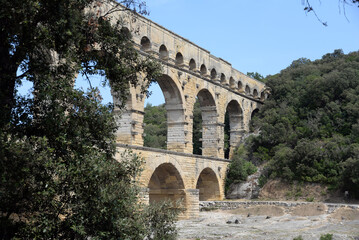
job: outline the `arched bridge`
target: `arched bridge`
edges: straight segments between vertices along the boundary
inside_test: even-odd
[[[249,123],[252,115],[267,97],[267,92],[265,84],[249,77],[232,67],[231,64],[220,58],[214,56],[208,51],[146,18],[137,14],[127,11],[115,12],[115,18],[121,18],[126,28],[132,33],[134,45],[141,54],[154,56],[163,65],[163,74],[157,81],[164,95],[167,114],[167,150],[162,150],[143,147],[144,125],[144,105],[145,97],[141,92],[139,88],[131,87],[125,111],[118,118],[119,128],[117,134],[118,148],[119,152],[129,148],[143,156],[146,162],[140,183],[148,190],[143,197],[150,202],[168,198],[173,200],[182,199],[187,207],[187,216],[195,216],[198,211],[198,200],[219,200],[224,198],[224,181],[228,160],[224,158],[224,137],[225,115],[227,111],[229,116],[230,152],[238,145],[242,137],[249,129]],[[196,99],[199,101],[202,114],[202,156],[194,155],[192,134],[193,128],[193,112]],[[116,3],[111,2],[102,8],[106,11]]]

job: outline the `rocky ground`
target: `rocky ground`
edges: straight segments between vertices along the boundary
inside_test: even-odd
[[[201,211],[198,219],[182,220],[177,223],[179,234],[179,239],[199,239],[203,240],[218,239],[241,239],[245,240],[250,239],[266,240],[279,239],[291,240],[296,237],[301,236],[304,240],[315,239],[319,239],[321,235],[328,234],[333,234],[333,240],[346,239],[350,239],[359,240],[359,207],[345,206],[337,208],[333,210],[328,209],[327,205],[318,203],[297,205],[291,207],[287,207],[283,205],[245,205],[236,207],[235,209],[225,210]]]

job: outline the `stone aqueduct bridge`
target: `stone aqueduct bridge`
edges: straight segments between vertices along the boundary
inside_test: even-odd
[[[144,199],[150,202],[168,198],[173,200],[182,199],[187,210],[186,216],[192,217],[198,214],[200,200],[220,200],[224,198],[224,181],[228,160],[224,158],[224,132],[225,114],[228,110],[230,125],[230,149],[236,147],[240,141],[243,134],[249,130],[249,122],[252,115],[267,97],[267,91],[264,83],[251,78],[233,68],[231,64],[220,58],[215,57],[206,50],[144,17],[127,11],[121,11],[114,14],[114,19],[122,19],[125,25],[132,34],[135,46],[141,54],[154,56],[163,65],[163,74],[157,81],[164,95],[167,114],[167,150],[162,150],[143,147],[143,135],[144,103],[145,97],[138,88],[131,87],[130,94],[126,107],[118,119],[119,128],[117,134],[118,148],[119,152],[129,148],[144,157],[146,162],[140,181],[145,189]],[[202,132],[202,156],[193,155],[192,131],[193,125],[193,111],[196,97],[199,101],[202,114],[203,127]],[[115,2],[103,7],[102,11],[108,11]]]

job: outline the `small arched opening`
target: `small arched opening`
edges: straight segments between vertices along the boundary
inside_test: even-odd
[[[167,60],[169,56],[168,50],[167,50],[166,46],[162,44],[159,49],[159,55],[160,59],[165,60]]]
[[[217,73],[215,69],[213,68],[211,71],[211,79],[214,80],[217,78]]]
[[[126,27],[122,27],[120,31],[120,33],[122,36],[126,36],[130,39],[131,38],[131,34],[128,28]]]
[[[225,74],[222,73],[221,76],[220,81],[222,84],[226,84],[226,78]]]
[[[199,176],[198,181],[197,179],[196,189],[199,189],[199,200],[202,201],[206,201],[221,200],[221,198],[219,184],[217,177],[214,171],[210,168],[205,168],[201,173]]]
[[[200,71],[202,76],[206,76],[207,74],[207,69],[205,65],[203,63],[200,68]]]
[[[158,202],[166,200],[170,200],[174,203],[179,200],[184,201],[185,199],[185,193],[184,189],[185,189],[183,181],[181,176],[179,172],[173,164],[169,163],[163,163],[156,168],[151,177],[148,185],[149,191],[149,202],[151,203]]]
[[[253,92],[253,96],[254,98],[258,98],[258,93],[257,89],[254,89]]]
[[[144,36],[144,38],[143,36],[140,43],[141,45],[141,50],[143,51],[147,51],[151,50],[151,42],[148,37]]]
[[[176,54],[176,57],[175,62],[177,66],[179,66],[183,64],[184,63],[184,59],[182,54],[179,52]]]
[[[196,63],[194,59],[191,59],[189,63],[189,70],[194,71],[196,70]]]
[[[245,93],[248,95],[250,95],[251,91],[249,86],[247,84],[245,88]]]

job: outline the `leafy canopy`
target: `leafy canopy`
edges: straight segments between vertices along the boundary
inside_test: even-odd
[[[74,77],[79,73],[87,77],[97,74],[104,76],[104,84],[109,84],[121,104],[125,102],[130,84],[137,85],[137,75],[140,71],[149,83],[160,71],[159,66],[148,58],[142,57],[133,49],[130,34],[121,23],[103,11],[104,2],[92,0],[19,0],[1,2],[0,15],[0,113],[0,239],[139,239],[172,239],[175,235],[174,222],[176,213],[169,211],[170,205],[144,207],[139,202],[140,189],[136,185],[143,161],[135,155],[129,152],[117,157],[120,162],[115,159],[116,150],[115,139],[116,124],[113,115],[113,105],[101,105],[98,90],[92,89],[87,93],[73,88]],[[33,97],[18,95],[17,88],[25,78],[33,83]],[[145,6],[140,2],[126,0],[122,2],[138,10]],[[109,12],[124,11],[113,4]]]
[[[296,60],[287,68],[276,75],[267,77],[267,84],[271,89],[271,97],[267,100],[254,121],[254,125],[261,130],[260,136],[254,138],[249,150],[253,156],[261,161],[268,161],[271,177],[280,177],[284,179],[326,183],[336,187],[342,187],[358,195],[359,183],[358,175],[359,171],[359,90],[359,52],[353,52],[345,56],[340,49],[333,52],[325,55],[319,60],[313,61],[303,58]]]

